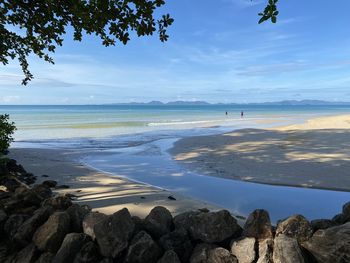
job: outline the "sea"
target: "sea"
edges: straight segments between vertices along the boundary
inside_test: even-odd
[[[148,184],[220,206],[236,214],[246,216],[256,208],[263,208],[268,210],[273,221],[298,213],[305,215],[308,219],[329,218],[341,211],[342,204],[350,200],[350,193],[346,192],[257,184],[201,175],[184,167],[172,159],[168,151],[177,140],[188,136],[213,135],[244,128],[267,128],[302,123],[311,118],[350,113],[350,106],[344,105],[236,105],[39,105],[0,105],[0,114],[9,114],[11,121],[15,122],[17,129],[14,136],[15,140],[11,147],[78,149],[84,152],[78,161],[95,169],[107,172],[114,176],[121,176],[136,181]]]

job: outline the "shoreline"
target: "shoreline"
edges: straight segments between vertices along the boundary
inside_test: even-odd
[[[308,120],[304,123],[266,129],[242,129],[218,135],[196,136],[178,140],[169,151],[173,156],[174,160],[188,169],[205,175],[228,179],[261,184],[348,192],[350,191],[350,177],[344,171],[350,170],[350,152],[346,150],[350,140],[350,115],[333,115],[324,117],[317,117]],[[327,178],[326,172],[337,174],[337,178]]]

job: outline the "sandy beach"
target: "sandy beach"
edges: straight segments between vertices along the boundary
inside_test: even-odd
[[[78,162],[77,159],[82,153],[69,150],[63,150],[27,148],[12,148],[9,157],[16,159],[18,163],[22,164],[26,170],[38,176],[37,183],[47,180],[54,180],[58,182],[58,185],[69,185],[68,189],[54,190],[58,193],[70,193],[76,195],[75,202],[82,204],[87,204],[92,207],[94,211],[98,211],[107,214],[111,214],[125,207],[127,207],[132,215],[138,216],[142,218],[146,216],[152,208],[158,205],[163,206],[169,209],[173,215],[186,211],[204,208],[217,211],[219,207],[200,201],[185,197],[181,195],[143,184],[134,182],[121,177],[115,176],[94,170]],[[170,200],[168,196],[173,196],[177,200]],[[44,177],[41,175],[47,175],[50,177]]]
[[[275,128],[266,130],[262,129],[244,129],[220,135],[191,137],[179,140],[171,151],[175,159],[190,169],[202,174],[238,180],[268,184],[325,189],[344,191],[350,191],[350,115],[340,115],[338,116],[322,117],[311,119],[302,124]]]

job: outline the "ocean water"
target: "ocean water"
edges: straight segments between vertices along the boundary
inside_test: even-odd
[[[112,176],[120,176],[166,189],[221,206],[237,214],[245,216],[255,208],[264,208],[268,210],[273,221],[298,213],[305,215],[308,219],[329,218],[341,211],[341,205],[350,200],[350,193],[324,190],[265,185],[206,176],[194,173],[173,160],[167,151],[176,140],[189,136],[217,134],[241,128],[264,128],[299,123],[313,117],[350,113],[350,106],[263,106],[241,105],[172,106],[164,105],[159,106],[149,105],[140,106],[132,105],[92,105],[90,106],[0,106],[0,114],[8,113],[17,126],[13,147],[42,147],[79,149],[81,153],[79,161],[96,169],[111,173]],[[244,118],[240,117],[240,111],[244,111]]]

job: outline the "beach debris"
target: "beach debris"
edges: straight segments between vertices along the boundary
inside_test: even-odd
[[[286,236],[285,234],[281,234],[275,238],[274,241],[273,262],[276,263],[304,263],[306,262],[303,255],[296,238]]]
[[[169,198],[167,199],[172,200],[176,200],[176,198],[171,195],[167,197]]]
[[[255,250],[255,246],[256,242],[255,238],[249,237],[244,237],[246,238],[242,238],[235,240],[234,239],[231,243],[231,248],[230,250],[233,255],[237,258],[239,263],[251,263],[256,261],[256,257],[257,257]]]
[[[169,210],[164,207],[160,206],[156,206],[150,211],[149,215],[145,218],[144,222],[144,226],[145,230],[153,236],[153,237],[158,238],[170,232],[173,228],[173,218]]]
[[[191,263],[213,262],[235,263],[239,263],[238,262],[237,258],[224,248],[211,244],[210,244],[203,243],[196,246],[190,259]]]
[[[47,221],[41,226],[38,229],[35,233],[33,237],[33,241],[39,250],[44,251],[48,251],[54,253],[60,248],[62,242],[65,237],[65,235],[69,233],[70,227],[70,218],[67,212],[56,212],[51,215]]]
[[[251,213],[246,221],[244,226],[243,235],[247,237],[253,237],[257,239],[262,239],[273,238],[272,228],[270,219],[269,214],[266,210],[261,209],[257,209]]]
[[[123,251],[128,247],[130,238],[131,238],[134,231],[135,226],[128,209],[125,208],[107,217],[96,224],[95,223],[94,230],[95,236],[100,249],[101,254],[106,257],[111,257],[115,258]]]
[[[155,241],[152,238],[149,234],[144,231],[141,231],[133,237],[133,238],[128,249],[125,262],[130,263],[136,263],[153,262],[157,262],[157,260],[161,257],[162,253],[162,251]]]
[[[143,196],[139,197],[142,199],[146,199],[147,198]]]

